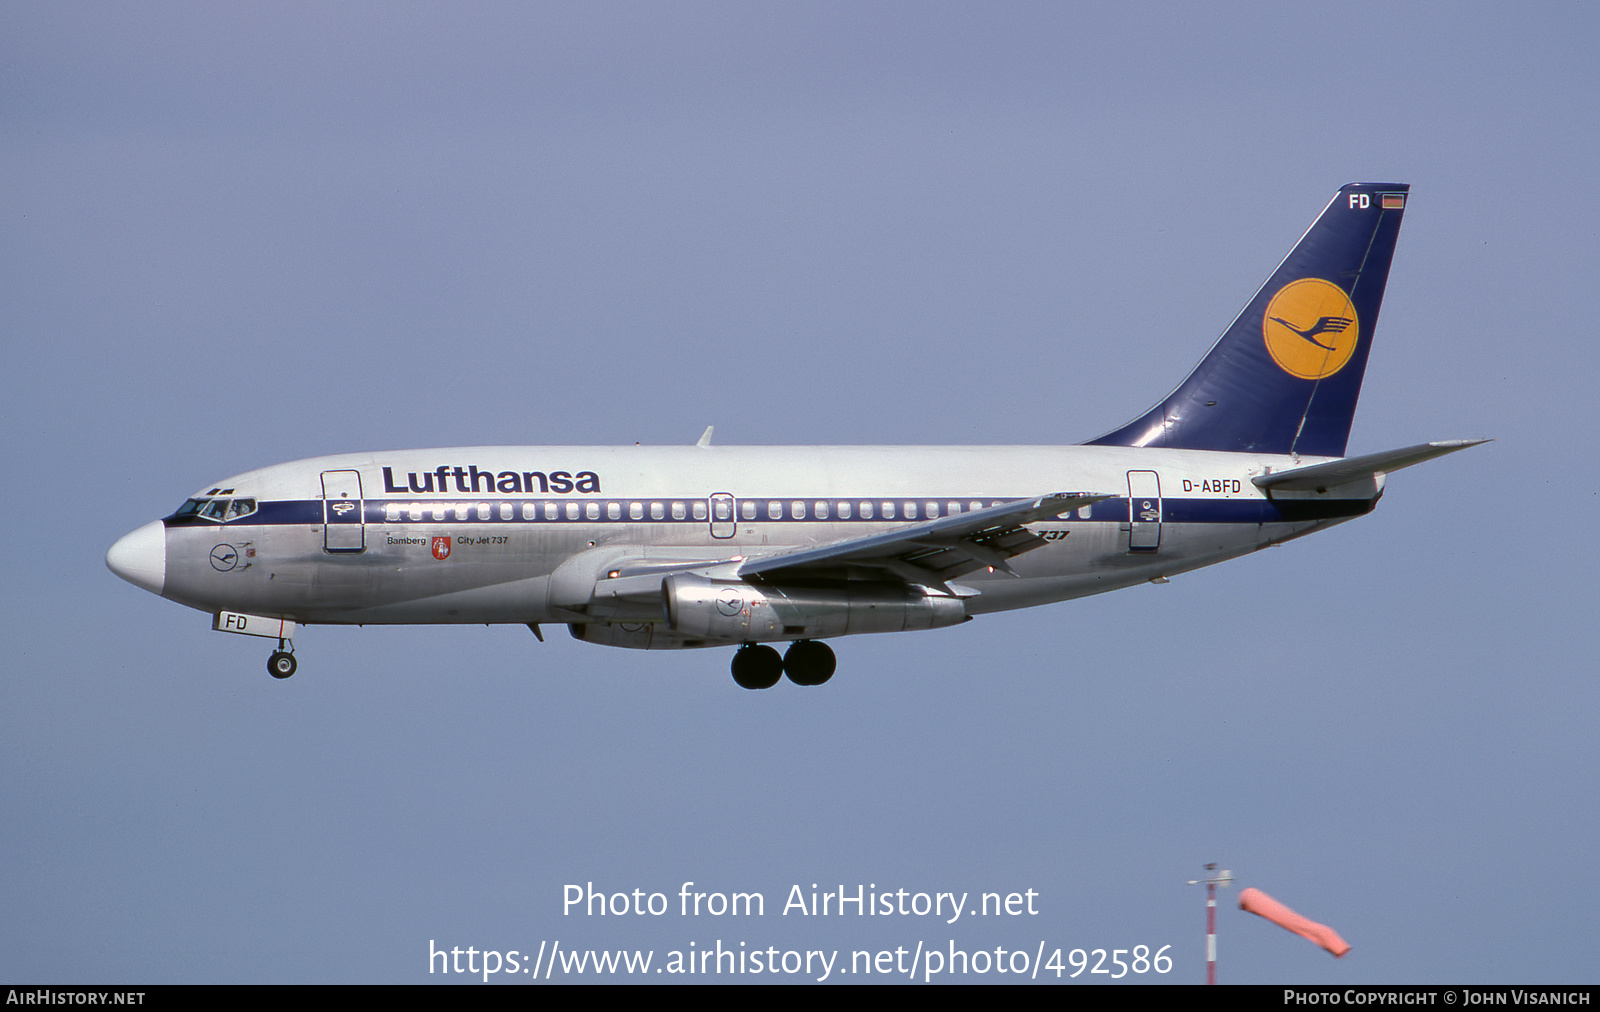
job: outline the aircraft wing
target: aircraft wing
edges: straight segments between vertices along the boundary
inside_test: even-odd
[[[954,593],[947,581],[988,566],[1014,575],[1008,560],[1048,542],[1026,529],[1026,524],[1056,518],[1067,511],[1114,497],[1110,494],[1060,492],[1036,498],[1013,500],[999,505],[912,525],[894,531],[745,560],[736,567],[738,577],[771,580],[838,577],[850,570],[877,570],[886,577]]]

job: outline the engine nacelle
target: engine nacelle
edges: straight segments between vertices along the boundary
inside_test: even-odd
[[[739,642],[824,638],[854,634],[928,629],[958,624],[969,619],[961,598],[927,595],[907,587],[845,580],[821,585],[758,585],[740,581],[718,581],[691,574],[679,574],[666,577],[662,587],[668,627],[680,637]]]
[[[568,628],[573,638],[586,642],[607,646],[648,650],[679,649],[729,645],[719,641],[682,637],[658,623],[622,622],[588,622],[584,623],[569,623]]]

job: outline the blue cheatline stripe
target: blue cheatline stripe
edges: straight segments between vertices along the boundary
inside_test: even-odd
[[[773,524],[860,523],[895,525],[918,522],[998,504],[1022,497],[948,496],[937,498],[753,498],[736,500],[734,516],[720,521],[692,514],[695,504],[705,507],[707,499],[515,498],[466,500],[364,500],[363,521],[371,525],[503,524],[530,525],[667,524],[701,526],[716,522]],[[1373,500],[1272,500],[1257,498],[1220,499],[1167,497],[1160,499],[1163,523],[1257,524],[1355,516],[1371,511]],[[168,527],[310,526],[323,524],[323,500],[263,500],[255,513],[224,525],[192,515],[164,519]],[[1059,522],[1129,522],[1130,500],[1116,497],[1070,513]],[[755,517],[741,515],[746,503],[755,504]],[[684,517],[673,518],[672,505],[681,504]],[[663,517],[651,517],[652,506],[661,505]],[[568,517],[568,504],[578,507],[576,518]],[[768,509],[773,503],[780,507],[776,518]],[[548,505],[555,506],[556,517],[547,516]],[[637,504],[643,517],[630,516]],[[885,504],[893,506],[892,516],[886,516]],[[502,515],[502,506],[509,506],[509,518]],[[870,517],[862,514],[870,505]]]

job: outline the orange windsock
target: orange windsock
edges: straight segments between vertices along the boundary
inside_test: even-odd
[[[1240,893],[1239,905],[1241,909],[1256,914],[1314,942],[1337,958],[1346,954],[1351,948],[1331,927],[1310,920],[1257,889],[1247,888]]]

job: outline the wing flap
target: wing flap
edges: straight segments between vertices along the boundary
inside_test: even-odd
[[[995,506],[911,525],[892,531],[743,561],[736,570],[740,578],[760,577],[767,580],[816,577],[848,569],[878,570],[894,579],[950,592],[948,580],[988,567],[1010,573],[1009,559],[1048,543],[1026,529],[1027,524],[1058,518],[1064,512],[1114,497],[1110,494],[1084,492],[1064,493],[1014,500]]]

